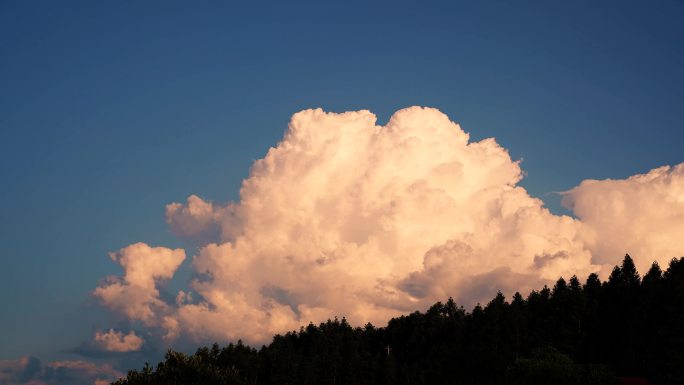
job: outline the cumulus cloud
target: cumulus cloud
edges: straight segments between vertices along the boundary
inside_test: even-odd
[[[203,245],[212,242],[226,241],[234,239],[237,234],[240,230],[239,218],[236,211],[239,207],[235,204],[219,205],[212,202],[208,202],[195,195],[191,195],[187,200],[187,204],[175,203],[171,203],[166,206],[166,220],[172,232],[179,237],[187,239],[199,245]]]
[[[110,254],[111,259],[121,265],[125,272],[123,277],[110,277],[100,286],[95,289],[93,294],[106,306],[124,315],[130,319],[140,321],[149,326],[155,325],[159,314],[166,311],[168,307],[166,303],[159,298],[159,292],[157,286],[158,281],[170,279],[185,258],[185,251],[181,249],[171,249],[163,247],[151,247],[143,243],[136,243]]]
[[[570,209],[580,218],[583,225],[582,237],[592,252],[597,263],[609,266],[615,262],[615,256],[630,253],[640,271],[646,271],[653,261],[657,260],[663,264],[671,258],[684,255],[684,185],[684,163],[672,167],[665,166],[654,169],[644,174],[635,175],[626,179],[586,180],[576,187],[564,193],[563,204]]]
[[[132,319],[161,329],[168,341],[180,337],[203,341],[243,339],[254,344],[268,341],[273,334],[338,315],[347,317],[353,324],[383,323],[392,316],[422,308],[450,296],[467,306],[488,299],[497,291],[525,291],[563,276],[582,275],[601,270],[603,264],[618,262],[626,250],[598,249],[601,234],[585,208],[583,184],[564,196],[584,221],[551,213],[518,184],[524,175],[519,165],[493,138],[472,142],[467,132],[436,109],[413,107],[396,112],[385,126],[376,125],[376,117],[370,111],[327,113],[319,109],[302,111],[293,116],[283,140],[253,165],[249,176],[242,184],[239,202],[220,205],[191,195],[185,204],[173,203],[166,207],[167,221],[174,233],[201,245],[191,263],[196,276],[187,291],[179,292],[174,305],[160,300],[155,285],[157,278],[169,278],[184,258],[182,251],[136,244],[117,252],[113,258],[125,268],[124,278],[113,278],[95,291],[104,305]],[[161,275],[150,267],[167,266]],[[137,261],[146,268],[133,269],[133,261]],[[681,250],[675,245],[666,252]]]
[[[0,360],[0,383],[4,385],[98,385],[107,384],[121,377],[122,373],[116,370],[112,366],[107,364],[99,366],[91,362],[83,361],[56,361],[44,365],[35,357],[28,356],[15,360]]]
[[[96,332],[94,338],[94,342],[103,350],[111,352],[124,352],[139,351],[144,342],[144,340],[140,337],[136,335],[134,331],[130,331],[127,335],[122,332],[111,329],[106,332]]]

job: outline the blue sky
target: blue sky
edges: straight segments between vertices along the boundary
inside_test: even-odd
[[[2,316],[0,320],[0,360],[30,354],[49,360],[74,356],[67,352],[110,324],[110,316],[89,295],[102,277],[121,271],[106,255],[136,241],[179,247],[188,246],[171,235],[164,220],[164,205],[194,194],[217,201],[234,200],[251,164],[280,140],[291,115],[301,109],[320,107],[328,111],[372,110],[383,125],[394,111],[412,105],[437,107],[477,139],[495,136],[528,173],[522,184],[534,196],[544,199],[554,212],[564,212],[552,192],[566,190],[589,178],[619,178],[682,162],[684,135],[684,3],[676,1],[647,2],[489,2],[465,3],[371,2],[304,3],[282,2],[68,2],[6,1],[0,4],[0,219]],[[170,285],[182,285],[190,273],[183,269]]]

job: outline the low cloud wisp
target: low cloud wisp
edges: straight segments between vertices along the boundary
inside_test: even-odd
[[[78,360],[74,361],[57,361],[46,364],[42,364],[40,360],[30,355],[16,360],[0,360],[0,384],[7,385],[106,385],[124,375],[108,364],[99,365],[89,362]]]

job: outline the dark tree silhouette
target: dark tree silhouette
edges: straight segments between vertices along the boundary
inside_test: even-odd
[[[258,351],[239,342],[222,348],[215,344],[210,348],[199,348],[192,356],[170,350],[162,363],[131,371],[115,385],[168,384],[320,385],[327,384],[474,384],[613,384],[616,376],[648,377],[654,385],[684,385],[684,258],[672,260],[664,273],[656,262],[641,279],[630,256],[626,255],[621,265],[615,268],[606,282],[601,282],[596,274],[589,275],[583,285],[575,275],[567,281],[560,277],[551,290],[547,287],[530,293],[526,299],[516,292],[509,303],[500,291],[485,307],[478,305],[469,313],[450,298],[444,303],[438,302],[423,313],[417,312],[391,319],[385,327],[351,327],[343,317],[274,337],[272,342]]]

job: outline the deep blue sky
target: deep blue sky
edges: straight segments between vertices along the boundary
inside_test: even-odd
[[[522,184],[559,213],[558,198],[549,193],[568,189],[588,178],[623,178],[658,166],[683,162],[684,127],[684,5],[681,1],[547,2],[452,2],[423,4],[418,2],[249,3],[156,1],[74,2],[4,1],[0,3],[0,288],[0,359],[14,359],[30,353],[46,360],[72,356],[63,352],[90,338],[93,330],[112,326],[107,314],[88,295],[102,277],[121,272],[106,254],[137,241],[183,247],[170,235],[163,218],[164,205],[193,194],[220,201],[235,199],[251,164],[279,141],[292,112],[318,106],[330,111],[370,109],[385,123],[393,111],[412,105],[437,106],[477,139],[493,136],[517,158],[529,175]]]

